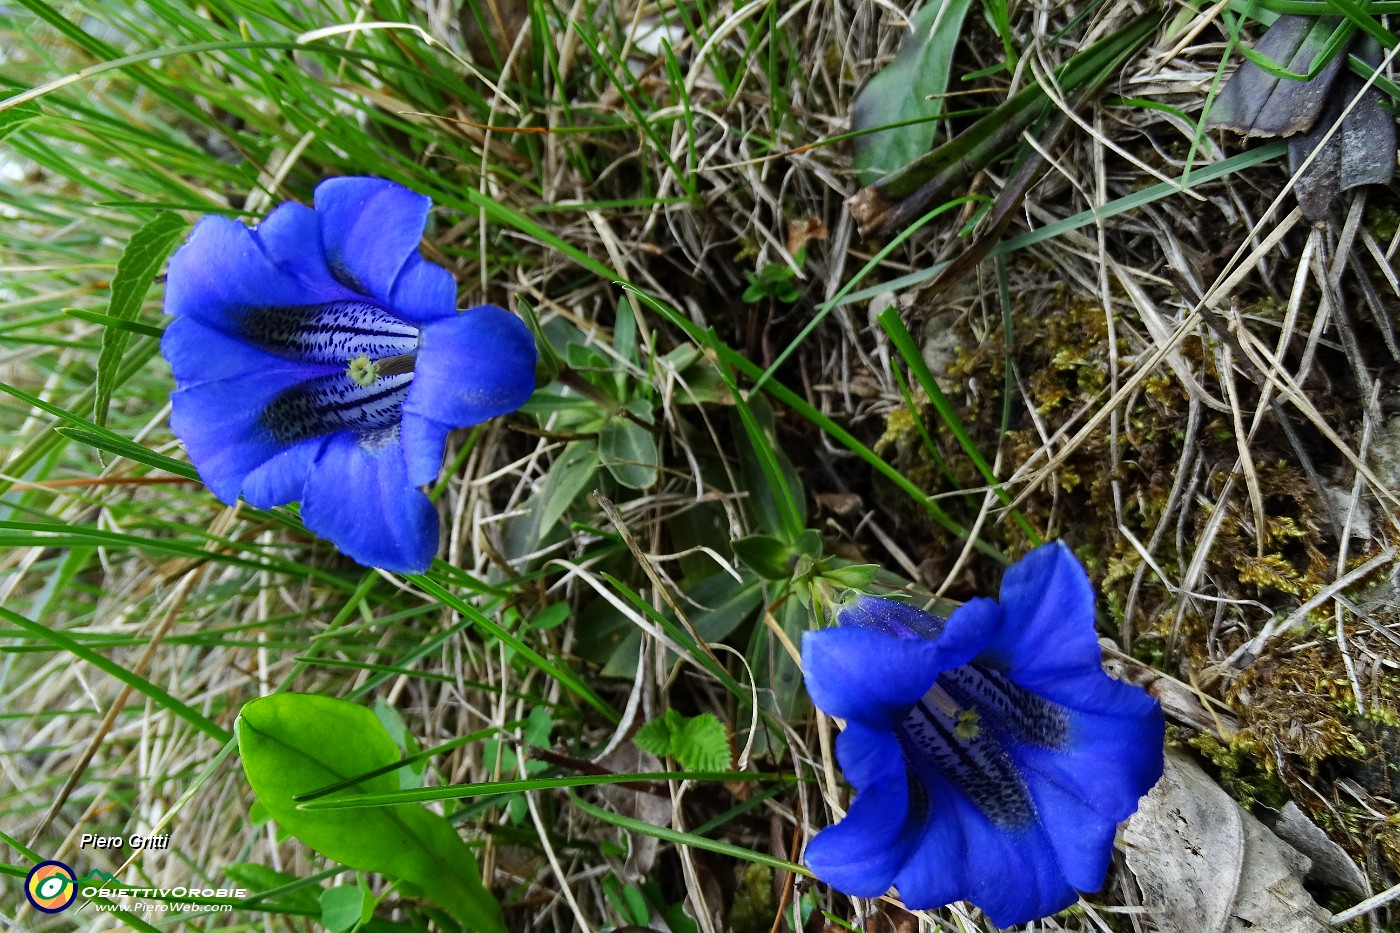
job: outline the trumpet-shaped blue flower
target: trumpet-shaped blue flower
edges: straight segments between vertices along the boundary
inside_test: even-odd
[[[516,410],[533,392],[536,350],[525,324],[503,309],[487,305],[457,313],[455,282],[448,271],[421,258],[418,249],[431,201],[387,179],[346,177],[327,180],[315,188],[313,208],[283,203],[254,229],[224,217],[205,217],[170,261],[164,309],[175,318],[163,335],[162,350],[175,375],[171,422],[202,478],[218,498],[231,505],[240,495],[259,508],[300,500],[303,523],[362,564],[404,572],[425,571],[439,544],[437,513],[420,487],[437,479],[449,431]]]
[[[876,898],[894,885],[908,908],[927,909],[966,899],[981,908],[996,925],[1008,926],[1047,916],[1076,901],[1076,890],[1096,891],[1106,877],[1116,829],[1163,773],[1164,720],[1155,698],[1104,673],[1094,630],[1093,591],[1084,570],[1067,547],[1058,543],[1036,549],[1006,572],[999,602],[978,598],[959,607],[946,621],[897,602],[861,595],[838,610],[838,627],[804,634],[802,652],[807,686],[818,708],[848,723],[836,743],[837,758],[857,794],[845,820],[820,832],[807,847],[805,860],[820,879],[851,895]]]

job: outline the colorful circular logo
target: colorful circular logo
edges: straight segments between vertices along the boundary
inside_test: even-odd
[[[56,861],[44,861],[34,866],[27,875],[25,886],[25,893],[29,903],[42,912],[51,913],[59,913],[69,907],[76,898],[77,888],[73,872],[66,864]]]

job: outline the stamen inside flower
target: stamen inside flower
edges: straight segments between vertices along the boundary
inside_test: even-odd
[[[379,377],[380,373],[379,364],[369,359],[367,355],[361,354],[348,362],[347,373],[352,381],[357,385],[363,387],[371,386]]]
[[[915,770],[930,769],[959,789],[994,825],[1007,830],[1025,827],[1035,819],[1035,811],[1025,780],[1003,743],[1004,727],[995,708],[982,702],[989,690],[966,689],[965,679],[980,683],[985,675],[970,665],[942,673],[939,679],[911,709],[897,731],[908,762]]]
[[[954,734],[960,739],[967,742],[972,742],[977,739],[981,729],[980,720],[980,715],[974,708],[961,711],[958,715]]]
[[[413,373],[416,355],[411,353],[392,356],[378,360],[371,360],[367,355],[363,354],[349,360],[347,367],[347,374],[354,383],[361,387],[370,387],[380,378]]]

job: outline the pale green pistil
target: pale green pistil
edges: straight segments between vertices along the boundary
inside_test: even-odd
[[[378,363],[369,359],[367,355],[362,354],[349,361],[347,371],[350,378],[357,386],[366,387],[371,385],[379,378],[380,372]]]
[[[954,734],[963,742],[975,742],[981,733],[980,714],[975,708],[962,708],[942,686],[935,684],[924,696],[923,701],[952,720]]]
[[[977,739],[981,731],[980,722],[980,715],[975,709],[965,709],[958,713],[954,731],[956,736],[964,742],[972,742]]]
[[[393,376],[413,372],[416,354],[410,353],[385,358],[381,360],[371,360],[367,355],[362,354],[348,361],[347,374],[356,385],[363,387],[370,387],[381,377]]]

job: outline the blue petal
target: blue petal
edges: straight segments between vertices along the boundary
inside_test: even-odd
[[[944,660],[944,670],[959,667],[969,662],[987,650],[990,640],[996,636],[1003,623],[1002,608],[993,600],[977,597],[956,608],[946,621],[936,640]]]
[[[935,642],[918,639],[905,639],[863,628],[840,627],[802,633],[802,666],[809,693],[817,706],[827,714],[892,733],[908,711],[928,690],[943,667],[942,654]]]
[[[323,181],[314,191],[314,204],[320,219],[325,256],[332,274],[344,285],[366,295],[372,296],[391,306],[395,283],[410,257],[416,255],[431,205],[430,199],[389,180],[366,177],[342,177]]]
[[[1110,819],[1087,803],[1075,792],[1043,778],[1032,777],[1030,785],[1037,808],[1041,815],[1041,825],[1067,883],[1079,891],[1093,892],[1102,887],[1112,856],[1118,820]],[[1102,760],[1095,763],[1100,770],[1108,768]]]
[[[501,308],[487,305],[469,309],[458,315],[428,323],[423,328],[413,382],[404,405],[405,412],[455,426],[473,425],[520,408],[534,391],[536,352],[531,332],[518,318]]]
[[[883,632],[896,637],[933,639],[940,634],[944,626],[944,620],[915,607],[889,599],[859,594],[848,600],[837,612],[836,620],[839,625],[860,627]]]
[[[213,328],[192,317],[182,317],[173,321],[166,327],[161,340],[161,352],[170,365],[177,384],[186,388],[210,382],[221,382],[243,378],[258,382],[269,380],[276,381],[280,389],[305,379],[326,374],[332,368],[287,359],[273,355]]]
[[[409,257],[399,275],[390,297],[390,303],[395,313],[408,320],[420,323],[453,316],[457,313],[456,293],[457,289],[456,281],[447,269],[423,259],[416,251]]]
[[[808,845],[803,858],[821,880],[850,895],[873,898],[885,893],[917,840],[922,821],[911,819],[908,776],[899,745],[891,733],[866,728],[852,721],[837,739],[836,752],[845,776],[856,789],[856,797],[844,820],[821,831]]]
[[[449,425],[405,411],[400,430],[400,437],[409,481],[414,485],[421,486],[435,482],[441,470],[447,437],[454,428]]]
[[[1094,628],[1094,592],[1081,563],[1061,541],[1034,549],[1006,572],[1001,589],[1002,625],[983,655],[1011,674],[1023,686],[1050,699],[1072,706],[1075,695],[1102,677],[1101,654]]]
[[[280,452],[255,469],[244,478],[242,485],[243,498],[254,507],[269,508],[301,499],[309,475],[329,438],[317,437],[300,442]]]
[[[1077,895],[1062,873],[1055,852],[1038,825],[1019,833],[1008,833],[996,828],[957,790],[935,776],[923,776],[930,800],[929,814],[918,845],[894,880],[902,901],[911,909],[929,909],[957,900],[967,900],[980,907],[998,927],[1013,926],[1054,913],[1077,901]]]
[[[228,333],[236,333],[238,315],[247,307],[298,305],[354,297],[341,287],[333,292],[308,289],[309,276],[288,269],[301,269],[302,263],[290,260],[282,266],[271,259],[251,229],[238,222],[224,217],[213,216],[202,219],[195,227],[188,240],[170,260],[165,293],[165,313],[178,317],[192,317]],[[314,265],[315,260],[306,260],[307,267]]]
[[[310,531],[335,543],[347,555],[361,564],[403,573],[422,572],[429,567],[438,545],[438,524],[436,510],[425,495],[409,481],[395,429],[363,437],[345,431],[330,437],[305,484],[301,512],[303,522]]]
[[[1067,747],[1059,751],[1027,745],[1017,746],[1012,753],[1022,768],[1048,835],[1058,852],[1063,869],[1072,884],[1083,891],[1098,890],[1107,869],[1116,825],[1135,811],[1139,800],[1161,777],[1163,765],[1164,719],[1158,702],[1137,687],[1115,681],[1101,673],[1098,685],[1078,699],[1070,718],[1070,735]]]
[[[263,248],[269,260],[285,273],[297,279],[306,295],[300,304],[316,304],[355,298],[355,293],[336,280],[330,270],[322,241],[321,218],[310,208],[291,201],[277,207],[252,230],[254,237]]]
[[[167,327],[160,344],[180,387],[172,395],[171,429],[182,441],[201,478],[221,501],[235,503],[246,476],[287,447],[270,433],[262,419],[266,406],[281,392],[321,372],[324,368],[289,362],[269,355],[206,326],[195,318],[178,318]]]
[[[287,445],[274,438],[261,420],[264,408],[285,386],[272,379],[239,378],[187,386],[172,393],[171,429],[182,441],[201,478],[221,501],[231,505],[236,501],[245,478],[258,467],[286,449]]]

